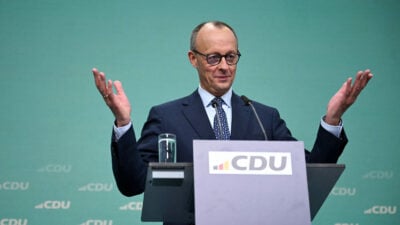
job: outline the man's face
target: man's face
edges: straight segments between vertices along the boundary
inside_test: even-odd
[[[197,69],[201,87],[203,88],[215,96],[220,96],[226,93],[231,87],[235,77],[236,69],[236,65],[227,65],[225,58],[222,58],[220,63],[216,65],[209,65],[207,62],[205,57],[190,50],[188,54],[191,64]],[[210,54],[217,53],[221,55],[225,55],[229,53],[238,53],[237,45],[237,41],[233,33],[227,27],[219,28],[207,23],[198,33],[196,40],[196,50],[201,53],[206,54]]]

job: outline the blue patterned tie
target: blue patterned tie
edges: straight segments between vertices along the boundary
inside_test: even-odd
[[[220,98],[216,98],[212,101],[214,101],[217,103],[216,108],[216,114],[214,118],[214,132],[217,140],[229,140],[230,138],[230,134],[226,116],[225,112],[222,107],[222,106],[224,103],[224,101]]]

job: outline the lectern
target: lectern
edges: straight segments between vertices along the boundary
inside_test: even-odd
[[[142,221],[160,221],[173,223],[202,224],[261,224],[291,224],[310,224],[343,171],[345,165],[329,164],[305,164],[303,142],[232,141],[194,141],[194,163],[178,163],[174,164],[158,163],[150,163],[149,166],[143,204]]]

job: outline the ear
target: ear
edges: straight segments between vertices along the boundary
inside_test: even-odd
[[[188,53],[188,58],[193,67],[196,68],[198,67],[197,62],[198,64],[197,59],[195,55],[194,52],[190,51]]]

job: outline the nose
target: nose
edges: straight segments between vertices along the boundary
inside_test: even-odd
[[[218,65],[220,70],[221,69],[227,70],[229,66],[226,61],[225,57],[223,57],[222,56],[221,61]]]

